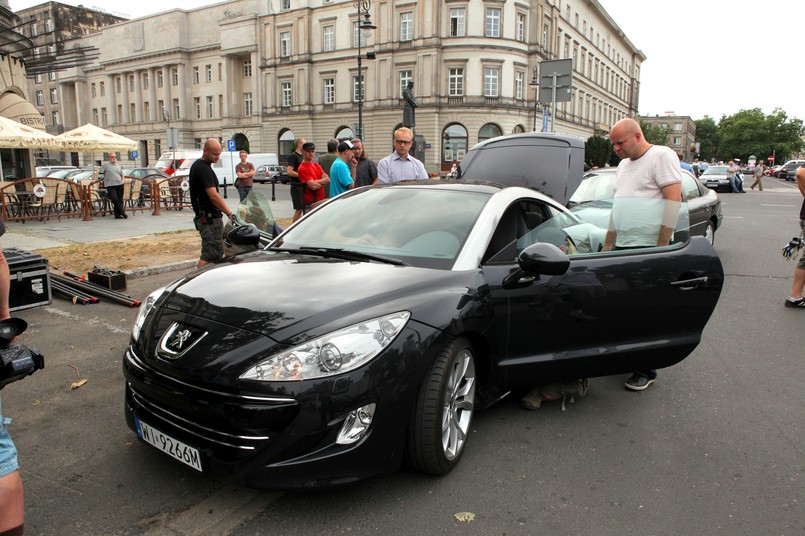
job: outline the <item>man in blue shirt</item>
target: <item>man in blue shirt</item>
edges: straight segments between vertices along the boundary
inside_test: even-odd
[[[415,158],[409,154],[413,141],[413,132],[409,129],[405,127],[401,127],[394,132],[394,141],[395,151],[390,155],[382,159],[378,165],[378,184],[421,179],[429,179],[428,174],[422,162]]]
[[[348,162],[352,161],[354,145],[348,140],[340,143],[337,148],[338,156],[330,168],[330,197],[334,197],[354,187],[354,183],[350,171]]]

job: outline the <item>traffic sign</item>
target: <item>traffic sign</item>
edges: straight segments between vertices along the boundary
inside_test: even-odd
[[[234,139],[231,139],[227,140],[227,147],[229,152],[233,152],[236,151],[236,143]]]
[[[139,151],[135,150],[131,152],[131,156],[133,159],[137,159],[138,157],[138,152]]]

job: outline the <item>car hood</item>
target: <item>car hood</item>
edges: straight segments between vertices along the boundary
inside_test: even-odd
[[[340,327],[399,310],[405,310],[435,299],[454,288],[461,290],[463,277],[454,272],[370,262],[346,261],[315,256],[268,252],[256,252],[191,274],[171,287],[169,296],[160,306],[177,314],[166,311],[162,313],[175,318],[192,315],[214,323],[267,336],[278,342],[292,342],[294,338],[321,334]],[[455,285],[450,284],[449,279],[456,279]]]

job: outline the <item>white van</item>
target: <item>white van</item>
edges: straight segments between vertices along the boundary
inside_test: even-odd
[[[212,168],[218,177],[220,186],[233,185],[236,178],[235,166],[240,163],[240,155],[238,150],[231,152],[223,152],[218,162],[213,164]],[[256,168],[262,165],[271,165],[278,166],[278,158],[276,153],[252,153],[248,155],[247,161]]]
[[[174,151],[167,151],[162,153],[159,159],[153,167],[154,167],[163,171],[169,175],[173,175],[180,166],[184,160],[192,159],[193,160],[200,158],[203,154],[203,150],[193,149],[178,149]]]

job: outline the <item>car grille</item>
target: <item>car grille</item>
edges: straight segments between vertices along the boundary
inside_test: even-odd
[[[176,433],[192,445],[203,448],[211,448],[217,452],[216,457],[233,461],[265,445],[295,418],[299,410],[299,404],[292,398],[249,395],[211,390],[171,378],[148,367],[130,348],[124,360],[124,370],[127,381],[127,403],[131,413],[166,433]]]

